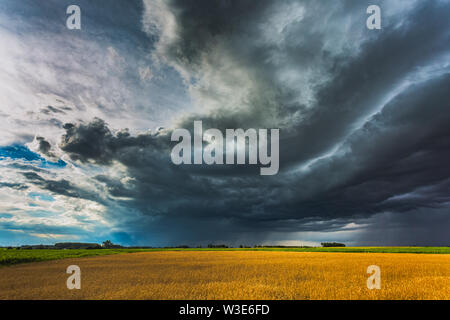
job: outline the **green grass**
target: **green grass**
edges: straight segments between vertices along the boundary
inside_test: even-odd
[[[190,248],[186,249],[176,248],[129,249],[94,249],[66,250],[48,249],[18,250],[14,249],[10,250],[0,248],[0,266],[7,266],[22,263],[35,262],[62,259],[117,254],[139,252],[168,251],[276,251],[299,252],[338,252],[371,253],[406,253],[429,254],[450,254],[450,247],[344,247],[324,248],[319,247],[315,248]]]
[[[48,249],[19,250],[14,249],[10,250],[4,249],[0,249],[0,266],[11,265],[21,263],[54,260],[69,258],[75,258],[93,256],[107,255],[125,253],[138,252],[143,250],[137,249],[78,249],[70,250]]]
[[[276,248],[265,247],[261,248],[196,248],[180,249],[178,248],[162,249],[157,248],[144,251],[163,251],[161,250],[170,251],[275,251],[298,252],[342,252],[365,253],[406,253],[429,254],[450,254],[450,247],[323,247],[301,248]]]
[[[313,248],[267,248],[245,249],[236,249],[239,250],[251,250],[274,251],[283,251],[306,252],[342,252],[365,253],[406,253],[429,254],[450,254],[450,247],[315,247]]]

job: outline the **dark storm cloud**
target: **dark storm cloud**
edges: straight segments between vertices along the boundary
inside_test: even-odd
[[[397,229],[407,233],[409,213],[413,218],[438,209],[442,218],[428,220],[427,228],[441,230],[437,223],[448,225],[448,219],[443,218],[450,202],[450,114],[450,75],[446,69],[436,73],[436,66],[449,51],[450,2],[420,2],[404,12],[385,16],[382,31],[368,31],[365,26],[367,1],[343,1],[327,4],[311,1],[226,1],[172,0],[167,3],[177,22],[177,38],[166,47],[167,59],[190,73],[193,79],[216,72],[219,81],[207,87],[193,87],[201,97],[226,102],[220,94],[222,86],[238,91],[240,83],[233,87],[237,80],[215,63],[218,54],[250,77],[245,108],[220,108],[206,114],[187,115],[179,125],[190,129],[193,120],[204,120],[205,127],[226,128],[277,127],[281,129],[280,154],[282,170],[278,176],[266,177],[249,174],[251,169],[226,166],[222,169],[191,166],[174,166],[170,160],[169,134],[150,134],[131,135],[127,130],[112,132],[103,120],[97,119],[89,123],[67,123],[60,147],[75,160],[109,166],[118,161],[126,167],[129,182],[104,175],[95,176],[98,182],[103,183],[111,196],[130,198],[116,202],[142,214],[139,221],[125,221],[123,227],[145,241],[157,235],[169,241],[200,241],[236,239],[248,233],[259,239],[270,238],[270,232],[329,231],[350,230],[348,222],[369,220],[368,239],[375,234],[381,225],[370,219],[387,214],[400,225]],[[304,4],[303,16],[282,29],[273,40],[264,37],[272,31],[264,24],[281,4]],[[55,192],[73,194],[73,187],[67,182],[48,181],[30,172],[29,180]],[[356,29],[340,32],[339,27],[347,24]],[[279,75],[294,72],[294,80]],[[296,80],[307,83],[296,86]],[[336,40],[336,47],[329,44]]]
[[[133,179],[126,188],[121,181],[117,181],[100,174],[95,178],[100,182],[105,183],[111,195],[118,197],[135,197],[134,205],[145,210],[149,214],[156,214],[167,213],[167,207],[171,201],[175,201],[171,206],[175,206],[176,200],[184,203],[183,196],[192,201],[196,198],[202,199],[217,192],[208,188],[208,178],[193,177],[187,173],[183,169],[172,164],[170,158],[170,136],[157,133],[148,133],[132,136],[126,129],[113,134],[102,119],[96,119],[90,123],[74,125],[75,124],[65,124],[66,133],[62,138],[61,149],[69,154],[73,159],[97,164],[110,165],[115,161],[121,163],[126,166],[129,174]],[[149,203],[161,204],[152,206],[152,210],[148,210]]]
[[[70,198],[77,198],[94,201],[105,205],[105,202],[99,195],[94,192],[78,186],[71,182],[67,180],[63,179],[57,180],[47,179],[43,177],[35,172],[24,172],[23,175],[27,180],[28,183],[38,186],[43,189],[47,190],[53,193],[66,196]]]
[[[281,166],[289,166],[319,156],[341,141],[349,132],[351,125],[378,107],[396,86],[416,68],[428,63],[448,51],[450,21],[446,18],[450,5],[438,2],[428,3],[422,2],[408,15],[401,15],[383,21],[383,32],[375,33],[365,28],[365,9],[372,3],[368,1],[344,1],[331,5],[319,4],[315,1],[287,1],[283,3],[299,3],[305,6],[306,15],[303,20],[284,30],[279,37],[288,39],[282,47],[276,47],[273,42],[262,41],[258,35],[262,32],[258,27],[262,20],[278,7],[271,1],[186,1],[180,0],[171,2],[176,9],[176,16],[181,26],[179,40],[170,46],[168,52],[180,63],[195,71],[213,46],[223,43],[227,44],[227,54],[240,63],[241,68],[258,79],[258,85],[250,98],[254,100],[248,108],[239,113],[221,110],[203,118],[204,123],[216,128],[245,127],[256,127],[267,124],[267,119],[272,120],[272,126],[288,122],[281,132]],[[320,19],[331,11],[331,20],[356,15],[355,28],[361,29],[367,40],[361,43],[360,54],[355,57],[348,56],[351,52],[336,54],[327,51],[326,45],[330,40],[329,30],[320,27]],[[297,87],[293,90],[286,87],[286,83],[277,80],[275,75],[279,72],[280,64],[275,57],[281,55],[284,63],[289,63],[289,69],[301,71],[316,68],[320,78],[327,80],[317,85],[317,101],[310,109],[292,99],[301,88]],[[200,116],[194,115],[186,120],[187,125]],[[295,119],[297,115],[302,119],[297,122],[288,119]]]
[[[309,212],[310,216],[339,217],[388,211],[406,211],[423,207],[440,207],[447,206],[450,199],[449,194],[450,170],[446,164],[450,158],[450,130],[448,124],[450,120],[447,110],[449,106],[450,94],[447,89],[450,84],[450,74],[420,85],[413,86],[397,97],[361,129],[350,136],[342,148],[345,152],[318,162],[310,167],[310,171],[294,189],[299,201],[293,202],[292,207],[286,214],[291,215],[300,208]]]
[[[141,149],[156,149],[158,152],[167,147],[166,141],[154,134],[149,133],[136,136],[131,136],[127,129],[121,131],[114,134],[112,133],[105,122],[101,119],[96,118],[91,122],[87,124],[80,124],[76,125],[68,123],[63,126],[66,132],[62,138],[61,149],[69,154],[74,158],[83,162],[92,161],[99,164],[110,164],[112,160],[122,159],[125,163],[129,158],[132,162],[134,157],[126,157],[130,150],[135,151]]]
[[[319,89],[318,95],[317,108],[304,117],[308,119],[295,129],[296,134],[291,138],[287,138],[281,145],[285,153],[285,162],[306,160],[319,155],[337,143],[348,133],[352,123],[368,113],[376,109],[390,93],[416,68],[424,64],[432,63],[434,58],[440,57],[443,53],[448,52],[449,33],[450,23],[445,17],[449,7],[437,4],[423,3],[409,16],[405,20],[402,27],[394,28],[395,22],[387,26],[387,30],[374,40],[363,44],[361,54],[356,58],[342,61],[340,58],[333,62],[333,76],[331,81]],[[294,150],[296,145],[302,145],[302,151],[291,155],[289,150]]]
[[[428,246],[449,246],[450,242],[450,234],[447,229],[450,223],[450,216],[448,212],[448,208],[434,209],[427,208],[410,211],[406,213],[396,214],[389,212],[374,215],[362,221],[369,226],[356,237],[355,241],[360,244],[369,246],[374,245],[399,246],[417,245]]]
[[[41,137],[37,137],[36,140],[39,141],[39,152],[40,152],[45,155],[52,156],[54,155],[49,151],[51,150],[51,146],[49,142],[44,139],[46,138]]]
[[[24,184],[18,183],[16,183],[0,182],[0,188],[11,188],[17,190],[25,190],[29,187]]]
[[[224,239],[248,232],[337,231],[351,221],[353,217],[360,218],[381,212],[405,212],[422,208],[433,208],[446,207],[450,199],[450,170],[446,164],[450,158],[450,131],[446,125],[450,120],[448,113],[450,74],[423,84],[414,86],[397,97],[361,129],[351,135],[343,147],[347,152],[322,160],[311,166],[309,173],[296,178],[281,176],[277,179],[268,180],[260,177],[236,179],[210,176],[198,178],[190,169],[176,170],[169,163],[141,151],[143,161],[139,161],[139,152],[133,144],[121,143],[114,153],[107,151],[110,157],[127,165],[130,176],[136,179],[132,188],[124,187],[120,181],[103,176],[96,177],[100,181],[106,183],[111,195],[135,198],[133,205],[144,213],[158,216],[159,220],[151,228],[165,230],[175,226],[184,226],[184,230],[175,236],[180,242],[184,236],[193,239],[213,239],[215,234]],[[121,148],[134,150],[124,154]],[[108,134],[109,140],[118,138]],[[136,226],[136,231],[144,226]],[[150,202],[153,209],[147,208]]]

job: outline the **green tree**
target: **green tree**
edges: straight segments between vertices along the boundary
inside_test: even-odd
[[[110,240],[107,240],[103,242],[102,245],[104,248],[110,248],[114,245],[113,244]]]

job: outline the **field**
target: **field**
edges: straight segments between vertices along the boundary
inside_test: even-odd
[[[413,253],[436,254],[450,254],[450,247],[340,247],[330,248],[315,247],[311,248],[192,248],[188,249],[168,248],[134,249],[120,249],[64,250],[49,249],[19,250],[8,250],[0,247],[0,266],[11,265],[20,263],[35,262],[71,258],[107,255],[124,253],[143,252],[168,251],[272,251],[295,252],[332,252],[375,253]]]
[[[252,251],[226,250],[210,251],[204,250],[192,251],[183,250],[179,251],[159,251],[65,259],[0,267],[0,299],[450,299],[450,255],[446,254],[375,253],[305,252],[295,252],[266,250]],[[65,272],[68,265],[78,265],[81,269],[81,290],[68,290],[66,286],[67,275]],[[381,290],[369,290],[366,285],[367,277],[366,270],[369,265],[378,265],[381,269]]]
[[[92,249],[68,250],[46,249],[22,250],[14,250],[0,249],[0,266],[14,265],[14,264],[34,262],[53,260],[94,256],[109,255],[114,254],[138,252],[143,250],[137,249]]]

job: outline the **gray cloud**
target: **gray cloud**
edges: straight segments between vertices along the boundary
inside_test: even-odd
[[[25,185],[20,183],[16,183],[0,182],[0,188],[10,188],[18,190],[25,190],[29,187]]]
[[[374,215],[364,220],[367,225],[367,227],[359,233],[355,240],[359,244],[368,246],[375,245],[398,246],[419,245],[432,246],[448,246],[450,243],[450,236],[448,232],[449,220],[448,208],[433,209],[427,208],[422,208],[405,213],[397,214],[389,212]]]
[[[39,141],[39,150],[42,154],[52,156],[54,155],[49,151],[51,150],[51,146],[49,142],[44,139],[46,138],[41,137],[37,137],[36,140]]]
[[[94,192],[78,186],[75,184],[65,179],[55,180],[45,178],[35,172],[24,172],[23,175],[27,180],[31,184],[41,187],[43,189],[59,195],[63,195],[70,198],[76,198],[94,201],[102,204],[106,202],[98,195]]]
[[[450,97],[446,89],[450,84],[450,74],[413,86],[392,100],[384,109],[348,138],[342,147],[342,152],[319,161],[309,167],[307,173],[290,175],[288,170],[271,180],[256,176],[234,178],[208,171],[202,174],[196,169],[171,167],[167,148],[159,148],[149,150],[149,144],[136,144],[135,136],[113,136],[101,121],[97,120],[92,124],[77,127],[83,134],[86,128],[96,128],[100,124],[110,147],[101,155],[91,152],[81,153],[99,159],[103,164],[105,155],[126,165],[134,183],[127,187],[121,182],[105,176],[97,176],[98,181],[105,183],[112,196],[133,198],[132,205],[144,214],[158,217],[155,229],[182,225],[186,227],[175,237],[181,241],[183,237],[199,239],[205,237],[211,240],[211,234],[203,230],[215,230],[224,238],[238,236],[243,233],[328,231],[337,231],[352,221],[383,212],[407,212],[422,208],[446,208],[449,201],[450,173],[445,164],[449,158],[450,132],[445,124],[450,121],[446,113]],[[68,130],[74,136],[79,136],[71,126]],[[153,146],[155,137],[150,137]]]
[[[68,123],[63,126],[66,131],[62,138],[62,142],[60,146],[62,150],[68,153],[75,159],[84,162],[91,160],[96,163],[103,164],[110,164],[112,160],[119,158],[125,162],[127,157],[123,153],[127,153],[131,149],[139,149],[148,148],[161,149],[164,145],[163,141],[154,134],[149,133],[136,136],[131,136],[127,128],[114,134],[112,133],[106,124],[102,119],[97,118],[87,124],[80,124],[76,125]]]
[[[34,172],[22,173],[29,183],[57,194],[97,202],[107,207],[109,217],[129,237],[140,243],[172,244],[217,241],[269,241],[283,234],[290,240],[298,233],[336,234],[344,231],[353,243],[377,242],[385,227],[391,237],[385,244],[448,244],[448,239],[442,231],[450,225],[446,215],[450,201],[450,152],[449,105],[450,69],[448,65],[450,26],[448,1],[420,2],[399,2],[379,1],[383,11],[383,29],[379,31],[366,30],[366,9],[370,1],[342,1],[326,4],[315,1],[228,1],[172,0],[167,2],[144,1],[143,28],[153,43],[145,48],[172,73],[179,72],[194,104],[191,112],[182,112],[169,129],[156,133],[128,129],[114,130],[107,119],[96,118],[89,122],[72,119],[63,126],[64,131],[58,147],[77,165],[102,168],[91,175],[108,199],[99,196],[99,189],[85,189],[66,179],[48,179]],[[170,131],[178,127],[190,129],[194,120],[202,120],[205,128],[281,128],[280,150],[281,172],[275,177],[261,177],[252,166],[174,166],[170,160]],[[44,154],[49,153],[50,145],[45,138],[39,138],[39,151]],[[47,107],[43,114],[59,114],[72,111]],[[421,235],[393,236],[396,232],[406,234],[419,228]],[[125,116],[135,110],[120,109]],[[105,107],[105,114],[116,112]],[[120,166],[124,171],[113,172]]]

